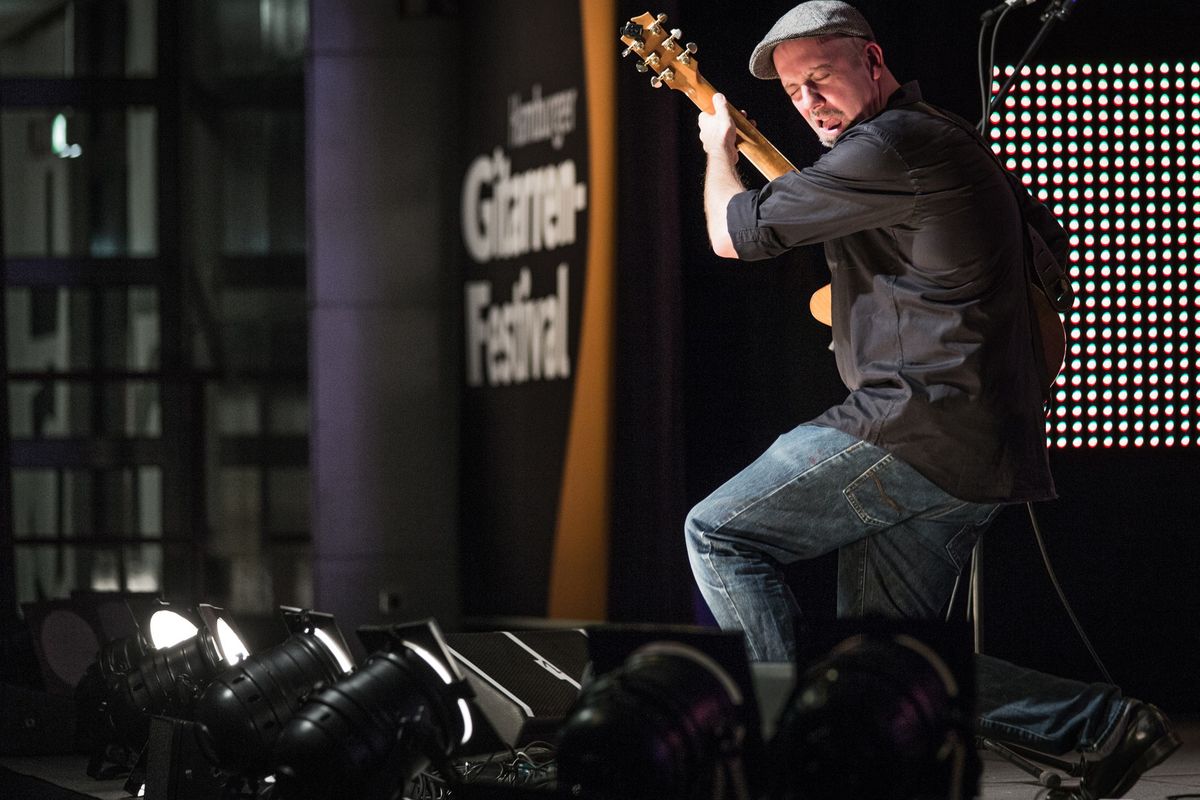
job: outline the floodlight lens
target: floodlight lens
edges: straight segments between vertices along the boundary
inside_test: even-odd
[[[316,637],[333,655],[337,661],[343,673],[348,674],[353,670],[354,666],[352,661],[349,655],[341,645],[337,643],[330,635],[320,628],[314,628],[313,633]]]
[[[445,665],[426,649],[408,640],[401,643],[414,652],[431,667],[447,686],[453,683],[453,678]],[[473,727],[468,706],[463,699],[459,699],[458,704],[463,721],[463,727],[464,731],[460,742],[464,744],[468,742],[473,732]]]
[[[170,647],[195,636],[198,632],[197,626],[183,616],[176,612],[168,609],[162,609],[155,612],[151,617],[149,625],[151,642],[153,647],[158,650]]]
[[[420,646],[409,641],[403,641],[402,644],[410,649],[430,665],[430,666],[447,685],[451,683],[452,679],[450,674],[446,667],[435,658],[432,653]]]
[[[217,623],[217,638],[222,657],[227,664],[234,665],[245,659],[249,654],[249,650],[226,620],[222,616]]]

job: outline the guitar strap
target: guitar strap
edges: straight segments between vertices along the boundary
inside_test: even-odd
[[[1034,199],[1016,176],[1006,168],[992,149],[979,134],[976,128],[960,118],[920,100],[913,105],[925,112],[946,120],[968,133],[988,154],[1006,177],[1017,201],[1026,229],[1026,261],[1032,283],[1040,289],[1055,310],[1061,313],[1068,311],[1073,307],[1075,295],[1066,266],[1069,256],[1069,238],[1059,222],[1045,206]]]
[[[1025,228],[1024,244],[1025,260],[1031,292],[1038,291],[1056,312],[1062,313],[1072,309],[1076,297],[1065,265],[1069,258],[1069,238],[1059,222],[1047,208],[1031,196],[1019,179],[1006,168],[975,127],[958,117],[922,101],[912,104],[920,110],[943,119],[968,133],[987,153],[1007,179],[1017,202]],[[1041,387],[1044,400],[1050,403],[1055,375],[1048,370],[1032,295],[1030,301],[1030,312],[1033,317],[1034,357],[1038,364]]]

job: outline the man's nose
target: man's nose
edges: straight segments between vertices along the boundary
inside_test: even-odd
[[[821,94],[812,87],[806,84],[801,86],[801,93],[799,107],[801,112],[806,112],[819,105],[823,100]]]

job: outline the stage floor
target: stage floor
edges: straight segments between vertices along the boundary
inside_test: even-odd
[[[120,781],[93,781],[82,774],[84,765],[81,757],[2,757],[0,761],[0,798],[71,800],[78,798],[99,798],[103,800],[123,800],[129,796],[121,791]],[[1183,747],[1163,764],[1147,773],[1125,797],[1135,800],[1167,800],[1200,797],[1200,719],[1185,721],[1175,719],[1175,725],[1183,741]],[[1039,792],[1039,786],[1031,776],[993,754],[983,753],[984,768],[980,800],[1033,800]],[[13,785],[16,776],[6,773],[5,768],[19,775],[35,775],[47,783],[35,783],[36,789],[23,780],[20,786]]]

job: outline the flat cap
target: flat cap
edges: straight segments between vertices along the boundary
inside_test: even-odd
[[[875,37],[868,23],[859,11],[852,6],[840,0],[810,0],[791,9],[779,19],[753,51],[750,58],[749,68],[752,75],[765,80],[775,79],[779,77],[774,65],[772,56],[775,47],[786,40],[834,35],[858,37],[874,41]]]

